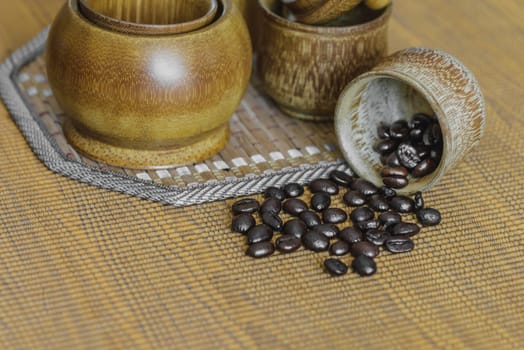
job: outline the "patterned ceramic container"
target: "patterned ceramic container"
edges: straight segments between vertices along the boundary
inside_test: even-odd
[[[431,49],[415,48],[400,51],[388,57],[371,71],[360,76],[349,84],[340,97],[335,116],[335,127],[340,147],[346,159],[354,171],[360,176],[378,185],[382,185],[380,170],[382,166],[378,155],[372,148],[377,139],[376,128],[381,121],[390,122],[400,119],[410,118],[414,113],[421,112],[437,115],[443,136],[443,154],[438,168],[431,174],[419,179],[411,179],[410,184],[398,192],[407,193],[427,190],[437,183],[440,179],[478,143],[483,133],[486,115],[484,101],[479,85],[471,72],[455,58],[443,52]]]

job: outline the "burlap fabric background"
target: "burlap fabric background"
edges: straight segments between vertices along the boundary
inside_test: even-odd
[[[442,48],[460,57],[478,76],[488,103],[488,119],[485,137],[480,145],[426,197],[427,203],[440,209],[445,219],[439,228],[424,230],[416,239],[416,250],[407,255],[385,255],[378,257],[379,273],[367,280],[350,274],[342,278],[331,278],[321,271],[323,256],[304,251],[289,255],[276,255],[260,261],[244,257],[244,238],[230,232],[229,201],[176,209],[81,184],[51,173],[31,152],[17,128],[7,115],[0,116],[0,349],[133,349],[142,348],[201,349],[254,349],[409,349],[524,349],[524,252],[523,243],[524,130],[521,81],[524,71],[521,62],[522,21],[517,21],[512,15],[524,16],[521,2],[508,0],[508,8],[495,10],[495,2],[460,1],[453,14],[438,9],[437,1],[428,2],[428,8],[410,7],[409,1],[398,1],[397,17],[392,25],[393,47],[422,44]],[[465,24],[460,36],[455,25],[466,15],[485,25],[480,33]],[[431,19],[432,31],[420,31],[420,24]],[[497,40],[484,40],[493,30],[497,29]],[[508,20],[497,22],[501,15]]]

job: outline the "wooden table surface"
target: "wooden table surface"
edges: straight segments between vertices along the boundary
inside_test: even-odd
[[[483,164],[487,173],[482,176],[509,199],[500,198],[490,211],[482,211],[482,203],[474,208],[494,217],[470,218],[484,230],[496,232],[502,227],[514,234],[502,253],[510,256],[509,265],[481,266],[490,275],[475,272],[474,261],[486,254],[486,259],[498,256],[496,248],[478,251],[471,244],[468,258],[453,255],[471,275],[455,280],[445,268],[434,280],[447,285],[445,290],[429,287],[430,280],[407,291],[411,286],[400,277],[376,278],[371,282],[351,281],[354,289],[373,294],[373,288],[381,288],[395,294],[395,290],[402,290],[418,303],[407,308],[393,302],[369,314],[369,327],[354,325],[343,329],[349,339],[347,343],[323,335],[301,334],[296,331],[297,318],[278,303],[270,303],[269,287],[262,285],[268,271],[234,271],[237,260],[226,268],[211,264],[221,256],[211,250],[196,267],[194,252],[175,248],[184,244],[217,247],[213,232],[227,232],[226,220],[213,220],[228,207],[224,202],[183,209],[175,209],[102,190],[66,179],[47,170],[32,153],[4,107],[0,104],[0,233],[0,349],[117,348],[192,348],[376,348],[498,348],[511,349],[524,348],[523,300],[524,258],[522,251],[522,197],[511,197],[511,193],[522,194],[521,188],[512,188],[512,183],[522,184],[522,173],[512,177],[498,171],[493,181],[489,164]],[[423,0],[395,0],[394,16],[390,28],[390,50],[419,46],[442,49],[456,56],[475,73],[482,87],[488,107],[488,126],[493,134],[499,129],[508,134],[507,147],[515,156],[515,164],[507,164],[509,171],[523,168],[522,136],[514,133],[524,128],[524,0]],[[0,61],[22,45],[52,21],[63,0],[0,0]],[[270,316],[266,322],[257,321],[250,315],[263,315],[249,295],[236,294],[248,281],[255,286],[245,293],[252,293]],[[297,299],[297,304],[287,299],[288,305],[300,305],[306,310],[299,317],[312,319],[321,311],[314,307],[324,303]],[[468,234],[477,234],[468,222],[457,222],[449,210],[448,219]],[[336,312],[337,305],[326,303],[327,314],[344,318],[347,313]],[[336,319],[318,322],[318,327],[328,334]],[[434,292],[426,298],[415,291],[425,288]],[[303,293],[300,289],[289,289],[283,282],[280,291]],[[238,242],[229,240],[226,246],[233,253]],[[469,188],[467,182],[461,189],[478,191],[482,183]],[[474,170],[473,160],[484,161],[481,154],[467,161]],[[179,259],[186,264],[180,268],[171,259]],[[324,275],[318,271],[318,283],[331,283],[320,279]],[[390,321],[379,315],[390,311]],[[429,253],[438,266],[440,257]],[[191,243],[190,237],[205,237]],[[300,279],[317,278],[313,273]],[[132,244],[135,238],[143,251]],[[142,234],[138,240],[130,231]],[[399,308],[397,320],[392,309]],[[231,282],[227,289],[221,281]],[[374,318],[385,324],[372,323]],[[490,148],[482,150],[489,156]],[[235,274],[239,279],[235,288]]]

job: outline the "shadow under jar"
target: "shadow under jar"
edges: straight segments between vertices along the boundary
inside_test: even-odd
[[[100,17],[90,17],[81,11],[78,0],[68,0],[53,23],[48,39],[46,55],[47,74],[56,99],[66,115],[64,129],[67,139],[76,149],[90,157],[114,165],[129,168],[158,168],[199,161],[211,157],[224,147],[229,135],[228,121],[239,104],[247,86],[251,70],[251,45],[247,29],[240,13],[230,0],[199,0],[190,3],[182,0],[119,0],[113,1],[81,0]]]
[[[271,97],[282,111],[289,115],[300,119],[321,121],[333,119],[334,110],[340,94],[345,87],[352,79],[376,65],[387,52],[387,27],[391,12],[391,6],[381,11],[366,10],[363,5],[348,13],[348,17],[338,19],[336,23],[321,26],[307,25],[291,21],[281,16],[282,7],[279,0],[258,0],[260,16],[259,25],[259,33],[255,47],[256,57],[256,73],[264,92]],[[359,23],[351,26],[347,23]]]

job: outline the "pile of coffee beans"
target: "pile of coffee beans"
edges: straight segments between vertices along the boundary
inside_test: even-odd
[[[378,268],[374,260],[383,248],[392,253],[405,253],[414,249],[413,237],[420,232],[420,225],[424,226],[437,225],[440,221],[440,214],[437,210],[424,207],[424,201],[420,192],[412,198],[396,194],[395,190],[387,186],[377,187],[373,184],[340,171],[333,171],[327,179],[316,179],[307,186],[310,194],[305,194],[305,187],[296,183],[287,184],[281,188],[271,187],[264,192],[264,199],[261,203],[253,198],[239,200],[233,204],[232,231],[246,235],[247,247],[246,254],[251,257],[259,258],[270,256],[276,251],[285,254],[294,252],[302,247],[313,252],[327,252],[332,256],[324,261],[324,270],[334,276],[345,275],[348,270],[348,264],[339,258],[351,254],[354,258],[351,263],[352,270],[362,276],[373,275]],[[332,205],[340,191],[346,191],[341,198],[346,208],[340,208]],[[403,221],[405,214],[416,214],[419,224]]]
[[[443,142],[441,130],[436,117],[420,113],[414,115],[409,123],[404,120],[398,120],[389,125],[382,123],[377,127],[377,133],[379,140],[374,147],[375,151],[379,153],[381,161],[384,166],[381,172],[384,185],[391,188],[400,189],[406,187],[409,182],[409,175],[413,178],[420,178],[430,174],[436,169],[441,159],[443,147]]]

